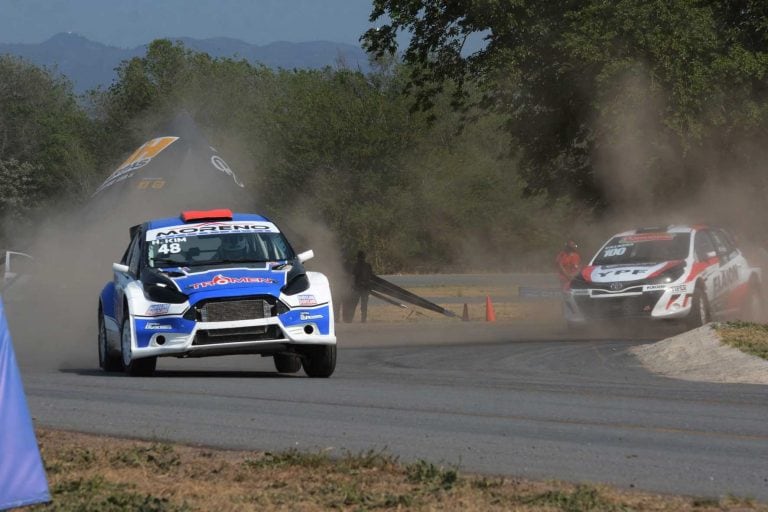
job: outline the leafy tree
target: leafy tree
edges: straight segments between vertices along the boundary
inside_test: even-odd
[[[41,204],[41,176],[40,168],[27,163],[21,163],[16,160],[12,159],[6,161],[0,160],[0,216],[3,220],[3,230],[0,234],[0,239],[4,242],[15,237],[19,224],[29,220],[31,215]]]
[[[23,172],[33,172],[32,181],[42,197],[49,198],[73,197],[86,191],[93,168],[91,157],[91,125],[85,113],[78,105],[69,82],[62,77],[17,58],[9,56],[0,56],[0,160],[22,162],[32,165]]]
[[[446,2],[435,0],[374,0],[371,22],[387,16],[390,21],[364,34],[363,41],[375,56],[396,51],[398,32],[408,31],[412,36],[402,58],[414,69],[410,84],[420,108],[431,108],[435,96],[448,83],[456,83],[455,102],[467,104],[466,81],[479,84],[485,94],[477,104],[507,116],[506,130],[522,148],[521,169],[529,191],[546,190],[558,195],[568,194],[601,206],[610,202],[613,190],[604,187],[612,181],[616,165],[622,164],[621,153],[634,139],[643,141],[634,153],[644,162],[632,168],[634,190],[655,180],[664,184],[653,189],[655,200],[669,199],[670,182],[690,187],[703,181],[702,175],[719,174],[723,160],[748,165],[755,152],[743,157],[743,141],[762,137],[768,113],[765,78],[768,67],[768,41],[764,1],[688,0],[637,2],[633,0],[606,2],[602,0],[542,2],[531,0],[489,0]],[[484,35],[485,47],[469,55],[462,52],[469,36]]]

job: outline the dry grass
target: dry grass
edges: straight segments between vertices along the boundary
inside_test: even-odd
[[[538,511],[708,511],[749,510],[768,511],[768,507],[751,501],[732,498],[721,500],[652,495],[609,488],[553,482],[535,482],[514,478],[462,475],[453,467],[442,467],[423,461],[405,465],[385,453],[373,452],[332,457],[329,453],[291,451],[275,453],[222,451],[156,442],[144,442],[41,429],[38,435],[53,497],[53,503],[31,509],[50,511],[242,511],[285,510],[298,511],[353,510]]]
[[[768,360],[768,325],[739,321],[734,321],[716,324],[715,329],[722,342],[732,346],[746,353],[754,355]]]

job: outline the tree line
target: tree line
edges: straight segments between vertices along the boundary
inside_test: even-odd
[[[133,150],[182,109],[189,113],[247,184],[254,210],[285,219],[301,215],[319,220],[335,234],[345,257],[365,249],[378,272],[503,269],[519,256],[534,261],[531,251],[549,250],[567,216],[565,201],[551,203],[545,195],[525,196],[515,157],[510,159],[500,117],[486,114],[468,125],[445,96],[431,113],[415,111],[405,90],[410,69],[385,58],[368,74],[341,66],[319,70],[274,70],[240,60],[211,57],[164,39],[149,44],[146,55],[122,63],[110,88],[91,91],[83,98],[76,98],[67,79],[10,56],[0,57],[0,213],[6,221],[4,237],[9,244],[21,221],[31,221],[55,205],[84,203],[97,185]]]
[[[254,210],[286,219],[297,213],[320,221],[334,233],[345,256],[363,248],[371,257],[377,272],[455,270],[550,269],[552,254],[571,233],[620,211],[648,212],[687,201],[705,188],[739,181],[755,199],[764,197],[768,101],[768,9],[762,1],[685,0],[641,2],[490,0],[463,2],[428,0],[374,0],[371,21],[387,20],[361,38],[375,63],[373,72],[365,73],[339,65],[321,70],[275,70],[232,58],[213,58],[166,39],[151,42],[145,55],[121,63],[114,83],[77,98],[66,78],[10,56],[0,56],[0,214],[4,220],[3,244],[13,243],[14,226],[32,221],[56,204],[80,204],[123,158],[181,109],[186,110],[246,182]],[[483,38],[480,49],[470,54],[464,48],[469,37]],[[403,30],[412,33],[407,47],[398,48],[396,35]]]

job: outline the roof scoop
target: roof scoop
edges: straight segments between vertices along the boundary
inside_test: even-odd
[[[182,212],[180,216],[183,222],[188,223],[190,222],[232,220],[233,214],[230,209],[214,209],[212,210],[207,210],[203,211],[197,210],[186,211]]]

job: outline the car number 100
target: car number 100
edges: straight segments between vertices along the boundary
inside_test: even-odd
[[[604,253],[603,257],[607,258],[609,257],[620,256],[626,253],[626,247],[615,247],[613,248],[607,248],[604,252]]]

